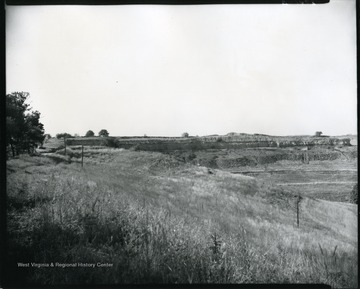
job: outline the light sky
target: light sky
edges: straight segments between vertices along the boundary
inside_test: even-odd
[[[180,6],[158,5],[82,6],[6,6],[6,92],[25,91],[30,93],[31,107],[41,112],[41,119],[47,133],[54,135],[61,132],[83,135],[90,129],[96,133],[106,128],[112,136],[140,135],[159,136],[179,136],[184,132],[194,135],[225,134],[230,132],[287,135],[313,134],[319,130],[328,135],[357,134],[356,24],[355,0],[331,0],[329,4],[313,5],[208,5]]]

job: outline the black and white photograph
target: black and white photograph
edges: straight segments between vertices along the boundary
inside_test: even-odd
[[[69,5],[5,5],[6,93],[6,258],[2,260],[5,273],[1,286],[18,286],[160,284],[287,284],[324,285],[334,288],[358,288],[358,232],[357,49],[356,0],[329,0],[271,4],[227,3],[177,4]]]

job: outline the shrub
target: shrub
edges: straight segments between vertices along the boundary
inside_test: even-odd
[[[130,148],[131,151],[140,151],[141,149],[140,150],[140,146],[141,145],[137,144],[131,147]]]
[[[195,153],[193,153],[193,152],[189,154],[187,158],[190,162],[191,161],[195,159],[197,157]]]
[[[117,148],[118,147],[118,143],[116,139],[117,138],[107,138],[106,141],[106,146],[114,148]]]

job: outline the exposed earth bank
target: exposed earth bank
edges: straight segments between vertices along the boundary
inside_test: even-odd
[[[67,145],[76,146],[76,145],[105,146],[146,151],[155,151],[174,155],[180,159],[186,161],[190,161],[202,165],[217,168],[234,168],[244,166],[254,166],[274,163],[281,160],[300,161],[306,163],[313,161],[332,160],[341,159],[348,160],[357,158],[357,145],[353,146],[354,141],[357,138],[353,136],[345,137],[323,137],[301,136],[276,136],[241,134],[232,133],[224,136],[184,137],[111,137],[71,138],[66,140]]]
[[[122,148],[137,151],[152,151],[166,154],[176,161],[234,173],[246,174],[280,186],[285,186],[295,193],[338,202],[348,202],[352,191],[357,181],[357,136],[351,135],[336,137],[290,136],[277,136],[241,134],[233,133],[221,136],[217,135],[198,137],[110,137],[72,138],[66,140],[66,144],[73,149],[76,157],[80,157],[81,146]]]

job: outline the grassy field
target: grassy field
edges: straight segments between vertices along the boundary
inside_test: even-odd
[[[83,169],[80,164],[79,147],[67,148],[67,157],[61,151],[36,157],[23,156],[7,161],[8,226],[9,238],[8,282],[15,284],[26,282],[36,284],[87,284],[154,283],[325,283],[337,288],[358,287],[357,265],[357,205],[333,202],[304,197],[300,204],[300,227],[296,226],[296,194],[291,190],[257,178],[194,165],[171,156],[158,153],[104,148],[85,148]],[[32,267],[26,268],[18,267],[18,262],[52,263],[98,263],[111,265],[92,268]]]

